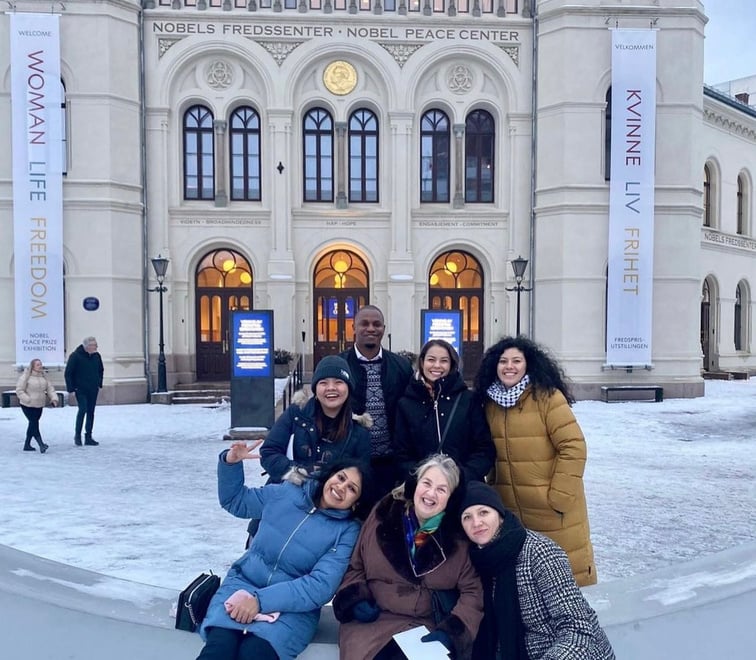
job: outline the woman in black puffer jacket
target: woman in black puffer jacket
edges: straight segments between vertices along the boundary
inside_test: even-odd
[[[444,340],[432,339],[423,346],[417,360],[417,370],[398,404],[394,438],[395,452],[403,480],[418,462],[432,454],[441,453],[451,456],[458,464],[466,480],[483,480],[494,464],[495,450],[482,407],[474,402],[472,393],[463,380],[459,367],[459,357],[454,348]]]

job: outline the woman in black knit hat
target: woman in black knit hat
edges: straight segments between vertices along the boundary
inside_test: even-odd
[[[580,658],[587,660],[613,660],[615,656],[608,639],[599,624],[597,616],[582,594],[575,580],[566,554],[557,544],[541,534],[525,529],[514,514],[505,508],[497,492],[483,482],[468,482],[460,507],[462,526],[471,542],[470,557],[482,580],[484,591],[484,616],[475,643],[473,657],[495,660],[534,660],[559,657]]]

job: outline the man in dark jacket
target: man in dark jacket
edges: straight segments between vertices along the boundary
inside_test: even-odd
[[[78,409],[75,426],[75,445],[82,446],[81,431],[86,416],[85,435],[84,445],[95,446],[99,444],[92,436],[95,409],[98,393],[103,384],[103,363],[100,355],[97,351],[98,345],[95,337],[87,337],[68,358],[65,371],[65,380],[68,393],[74,393]]]
[[[381,344],[385,329],[384,317],[378,306],[366,305],[358,310],[354,318],[354,347],[340,355],[348,362],[354,381],[352,400],[353,411],[358,414],[370,413],[374,425],[370,428],[371,438],[371,462],[376,488],[376,496],[380,497],[393,487],[398,477],[398,467],[392,451],[392,438],[395,422],[397,402],[403,394],[412,375],[411,363],[405,358],[382,348]]]

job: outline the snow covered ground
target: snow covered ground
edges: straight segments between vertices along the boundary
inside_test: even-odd
[[[219,507],[216,496],[216,463],[218,453],[229,444],[221,440],[230,423],[230,407],[142,405],[98,406],[94,437],[102,443],[99,447],[75,447],[72,440],[76,408],[46,409],[41,420],[42,435],[51,448],[45,455],[21,451],[26,423],[20,408],[0,409],[0,499],[0,543],[69,564],[115,576],[179,590],[200,571],[209,568],[220,574],[241,554],[246,536],[246,521],[233,518]],[[756,539],[756,379],[745,381],[708,381],[704,398],[625,403],[579,402],[573,408],[587,438],[589,456],[585,476],[590,520],[600,582],[635,575]],[[248,485],[263,484],[258,463],[246,463]]]

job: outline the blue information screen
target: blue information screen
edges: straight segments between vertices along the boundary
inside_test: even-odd
[[[432,339],[441,339],[446,341],[454,347],[460,357],[462,354],[462,344],[461,340],[462,332],[462,312],[459,310],[421,310],[421,324],[422,330],[421,345]]]
[[[252,310],[250,311],[232,311],[232,371],[233,377],[273,377],[273,310]]]

